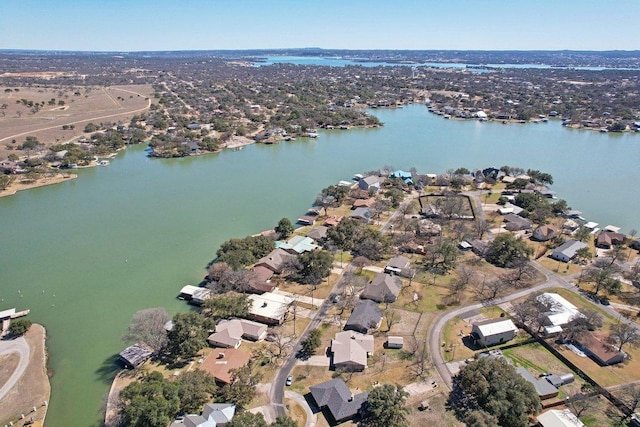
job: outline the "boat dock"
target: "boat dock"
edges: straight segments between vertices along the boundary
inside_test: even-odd
[[[10,324],[11,320],[17,318],[25,316],[29,314],[31,310],[27,309],[19,312],[18,313],[14,307],[13,309],[11,309],[0,311],[0,320],[2,323],[2,328],[0,334],[0,336],[4,336],[8,331]]]

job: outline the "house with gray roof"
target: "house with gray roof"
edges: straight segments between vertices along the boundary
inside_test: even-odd
[[[531,230],[533,222],[530,220],[522,217],[512,213],[510,213],[504,216],[505,229],[509,231]]]
[[[367,191],[371,191],[371,189],[375,189],[376,192],[380,190],[380,181],[379,177],[373,175],[360,179],[358,182],[358,187],[363,190]]]
[[[188,415],[182,420],[173,422],[169,427],[215,427],[222,426],[230,422],[235,414],[236,405],[229,403],[207,403],[204,407],[202,415]]]
[[[345,325],[344,330],[353,330],[365,334],[370,330],[375,330],[380,326],[382,319],[382,314],[378,307],[378,303],[371,300],[365,300],[361,300],[357,303]]]
[[[293,255],[281,248],[277,248],[264,257],[259,260],[254,266],[262,266],[272,271],[277,274],[281,274],[282,272],[289,262],[294,262],[292,261],[296,259],[296,255]]]
[[[367,400],[369,392],[353,395],[342,379],[338,378],[334,379],[318,384],[309,388],[311,396],[319,409],[323,410],[331,425],[337,424],[352,419],[360,412],[363,405]]]
[[[559,394],[559,390],[544,378],[536,378],[524,367],[517,367],[516,370],[523,378],[533,385],[540,399],[543,400],[555,397]]]
[[[402,284],[400,280],[395,276],[384,273],[378,273],[362,292],[360,296],[361,299],[366,299],[374,301],[378,303],[387,302],[395,302],[399,294]]]
[[[326,237],[328,229],[328,227],[323,225],[317,227],[315,227],[307,233],[307,237],[319,242],[323,241]]]
[[[256,322],[244,319],[233,319],[229,320],[222,320],[217,323],[215,332],[208,337],[209,344],[213,346],[227,348],[238,348],[243,339],[254,341],[259,341],[265,338],[267,334],[267,326],[261,323]]]
[[[373,211],[371,209],[364,207],[359,207],[361,208],[357,208],[349,215],[351,218],[360,219],[358,220],[368,221],[372,219],[374,215]]]
[[[353,331],[344,331],[336,333],[335,337],[331,342],[332,366],[336,369],[343,369],[351,371],[363,371],[367,366],[367,358],[373,355],[374,349],[374,336],[368,335]]]
[[[576,252],[581,249],[587,247],[585,243],[575,240],[570,240],[555,248],[551,255],[551,258],[565,263],[571,261],[576,256]]]

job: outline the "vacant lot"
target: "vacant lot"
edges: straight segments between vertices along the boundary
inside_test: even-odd
[[[13,151],[14,147],[24,142],[26,136],[34,136],[45,145],[66,141],[83,134],[83,127],[90,122],[100,123],[126,121],[136,114],[145,111],[149,108],[153,91],[148,85],[102,87],[64,87],[48,88],[44,87],[14,88],[0,87],[0,159],[5,159],[12,151],[20,156],[26,154],[21,151]],[[75,125],[74,129],[63,130],[62,125]]]

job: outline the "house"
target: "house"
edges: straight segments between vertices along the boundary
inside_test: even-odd
[[[541,401],[542,400],[549,399],[555,397],[559,394],[559,390],[545,379],[543,378],[537,378],[532,375],[525,367],[517,367],[516,370],[522,377],[533,385]]]
[[[230,348],[225,349],[216,349],[207,356],[199,367],[199,369],[206,371],[214,377],[218,383],[225,384],[231,384],[232,380],[232,375],[231,371],[245,366],[252,356],[249,353],[238,349]]]
[[[369,208],[370,207],[375,203],[376,199],[374,198],[370,198],[366,199],[358,199],[353,202],[352,209],[356,209],[360,207],[365,207]]]
[[[187,127],[188,129],[193,131],[194,130],[199,130],[201,129],[201,125],[199,123],[195,122],[191,122],[191,123],[187,125]]]
[[[317,227],[316,227],[311,230],[307,233],[307,237],[319,242],[323,241],[326,237],[328,229],[328,227],[326,226],[322,225]]]
[[[406,184],[413,184],[412,175],[410,172],[408,172],[400,170],[396,170],[389,175],[390,178],[401,179]]]
[[[600,334],[593,332],[588,332],[575,339],[584,351],[584,352],[601,366],[608,366],[623,362],[627,354],[618,350],[616,346],[608,344],[605,337]]]
[[[558,294],[554,293],[543,293],[537,297],[538,301],[548,306],[549,311],[545,313],[544,325],[545,333],[551,334],[563,331],[561,327],[565,325],[576,316],[583,316],[577,308],[577,307]]]
[[[472,328],[471,337],[477,345],[486,347],[504,343],[514,338],[518,334],[518,329],[511,319],[503,318],[499,318],[497,319],[488,319],[475,323]]]
[[[483,257],[487,254],[489,247],[490,246],[488,242],[483,240],[476,239],[469,242],[468,242],[471,246],[472,247],[472,251],[477,255],[481,257]]]
[[[331,426],[351,419],[357,415],[361,410],[361,408],[368,398],[368,391],[355,395],[351,392],[342,379],[338,378],[334,379],[318,384],[309,388],[311,396],[313,400],[318,408],[326,411],[325,414],[329,415],[328,420]]]
[[[542,225],[535,229],[532,236],[532,239],[543,242],[550,240],[558,235],[558,231],[555,227],[547,225]]]
[[[250,269],[251,273],[252,273],[249,279],[249,291],[258,294],[262,294],[266,292],[271,292],[276,286],[275,284],[270,282],[270,278],[273,276],[274,272],[268,268],[262,265],[260,266],[255,266]]]
[[[119,353],[119,360],[127,367],[132,368],[136,368],[141,365],[149,359],[153,353],[152,349],[143,344],[137,343],[128,347]]]
[[[560,410],[555,410],[551,409],[537,416],[537,420],[540,427],[582,427],[586,426],[568,409]]]
[[[222,320],[217,323],[215,332],[208,337],[209,344],[213,346],[227,348],[238,348],[243,339],[254,341],[260,341],[266,337],[267,333],[267,326],[263,324],[243,319],[232,319],[230,320]]]
[[[367,191],[372,191],[376,192],[380,190],[380,180],[378,176],[371,175],[359,180],[358,183],[358,188]]]
[[[385,267],[385,272],[390,273],[400,274],[401,273],[409,268],[410,261],[407,257],[401,256],[397,256],[390,259]]]
[[[296,255],[293,255],[281,248],[276,248],[271,252],[267,255],[259,260],[255,265],[255,267],[260,266],[264,267],[272,271],[277,274],[281,274],[288,264],[292,262],[296,259]]]
[[[604,230],[599,233],[596,239],[596,246],[600,248],[606,249],[610,249],[613,245],[620,245],[624,243],[627,237],[624,234],[612,231]]]
[[[403,348],[403,337],[399,336],[387,336],[386,348],[393,349],[399,349]]]
[[[530,230],[532,227],[532,221],[528,219],[524,218],[512,213],[510,213],[504,216],[505,229],[509,231],[513,231]]]
[[[298,235],[294,235],[286,242],[276,241],[275,244],[276,248],[282,249],[293,255],[300,254],[305,252],[309,252],[317,249],[318,247],[312,238]]]
[[[265,292],[264,294],[258,295],[253,294],[248,297],[251,303],[247,317],[252,320],[269,325],[276,325],[281,324],[285,319],[289,309],[293,301],[290,297],[270,292]]]
[[[344,330],[352,330],[366,334],[371,329],[376,329],[380,326],[382,319],[382,314],[378,308],[378,304],[371,300],[360,300],[356,305],[353,310],[345,325]]]
[[[366,299],[374,301],[378,303],[387,302],[394,302],[396,301],[402,286],[401,281],[396,277],[392,275],[384,273],[378,273],[362,292],[360,296],[361,299]]]
[[[332,364],[335,369],[343,369],[351,371],[363,371],[367,366],[367,358],[373,355],[374,349],[374,336],[368,335],[353,331],[344,331],[336,333],[335,337],[331,342]]]
[[[226,403],[207,403],[204,407],[203,411],[201,415],[186,415],[183,420],[175,420],[169,427],[216,427],[225,425],[233,419],[236,408],[234,404]]]
[[[360,219],[358,220],[368,221],[372,219],[374,215],[373,211],[371,209],[364,207],[360,207],[362,208],[356,208],[350,215],[351,218]]]
[[[324,225],[328,227],[334,227],[338,225],[342,220],[344,216],[334,215],[329,217],[324,221]]]
[[[560,261],[564,262],[568,262],[575,258],[577,251],[588,246],[584,243],[576,240],[570,240],[555,248],[551,255],[551,258]]]

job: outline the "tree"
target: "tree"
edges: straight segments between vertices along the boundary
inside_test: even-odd
[[[247,316],[251,302],[247,295],[229,293],[206,300],[203,304],[202,309],[202,313],[207,317],[220,318],[245,317]]]
[[[30,328],[32,324],[31,320],[25,319],[17,319],[11,321],[9,328],[9,333],[13,336],[18,337],[24,335]]]
[[[498,425],[498,421],[496,417],[483,410],[475,410],[467,413],[465,417],[464,416],[464,421],[467,427],[493,427]]]
[[[563,327],[563,333],[572,340],[584,335],[589,331],[593,331],[602,327],[603,323],[602,317],[599,313],[592,309],[586,309],[579,315],[574,316],[569,320],[568,324]]]
[[[282,218],[278,223],[276,227],[275,226],[275,231],[279,234],[279,238],[281,239],[285,239],[289,236],[294,232],[294,227],[290,220],[287,218]]]
[[[594,297],[598,296],[599,292],[603,290],[609,294],[616,294],[621,288],[621,282],[613,276],[617,271],[614,265],[601,264],[599,263],[592,268],[588,269],[581,280],[592,283],[594,287],[593,292]]]
[[[450,239],[442,239],[435,245],[427,247],[427,252],[424,257],[425,261],[425,267],[430,271],[439,274],[445,274],[456,267],[456,263],[459,252],[456,243]]]
[[[261,413],[254,414],[250,412],[246,411],[238,414],[234,416],[232,420],[225,424],[225,427],[269,427]]]
[[[169,354],[176,359],[193,357],[202,349],[206,346],[207,333],[204,327],[204,318],[197,313],[192,312],[186,313],[179,313],[174,316],[172,330],[168,332],[168,343],[167,347]]]
[[[316,285],[321,283],[324,277],[329,276],[333,262],[333,258],[331,254],[324,250],[317,250],[303,253],[298,258],[301,268],[297,275],[299,282],[309,284]]]
[[[242,239],[231,239],[223,243],[217,252],[218,262],[225,262],[235,270],[237,270],[247,265],[252,264],[272,251],[275,247],[274,239],[264,236],[249,236]]]
[[[292,419],[290,417],[286,416],[278,416],[273,424],[271,424],[271,427],[297,427],[298,424]]]
[[[128,327],[128,331],[123,337],[124,342],[143,342],[157,353],[166,347],[168,339],[164,325],[171,319],[163,308],[150,308],[138,311],[134,314]]]
[[[510,233],[501,233],[489,245],[487,256],[487,261],[499,267],[509,267],[516,262],[523,260],[528,260],[533,253],[533,249],[521,238],[517,237]]]
[[[503,359],[486,357],[465,365],[454,379],[454,387],[459,388],[468,400],[471,407],[476,406],[497,418],[498,424],[503,427],[528,427],[528,415],[537,413],[540,409],[540,400],[533,385],[520,376],[515,369]]]
[[[0,190],[6,190],[9,186],[15,179],[15,178],[4,174],[0,174]]]
[[[258,373],[254,372],[254,366],[257,360],[254,358],[246,365],[240,368],[231,371],[231,383],[223,386],[219,393],[219,397],[222,401],[232,403],[242,409],[248,405],[254,397],[256,392],[256,386],[260,381],[262,376]]]
[[[178,389],[178,395],[180,399],[180,410],[186,413],[199,413],[202,409],[204,404],[212,400],[217,391],[217,387],[215,379],[212,375],[205,371],[194,370],[182,373],[178,378],[176,382]]]
[[[305,355],[309,356],[313,354],[318,347],[320,346],[321,342],[321,331],[318,329],[312,329],[308,334],[306,338],[302,343],[302,351]]]
[[[345,218],[335,227],[330,227],[327,233],[328,240],[339,248],[346,251],[350,251],[354,249],[361,236],[364,225],[354,218]]]
[[[584,247],[579,249],[578,249],[575,254],[575,261],[578,263],[585,263],[589,261],[593,258],[593,255],[589,248],[590,247]]]
[[[409,395],[400,385],[383,384],[382,386],[375,388],[370,392],[367,400],[364,406],[364,413],[362,425],[366,427],[387,427],[391,426],[398,427],[409,427],[409,422],[407,417],[410,412],[410,408],[406,404],[406,400]]]
[[[161,373],[157,372],[152,372],[139,381],[134,382],[126,386],[120,393],[119,397],[124,406],[123,409],[123,425],[138,427],[163,427],[167,425],[179,410],[180,404],[177,385],[164,379]]]
[[[575,239],[581,241],[581,242],[585,242],[590,239],[591,235],[591,229],[584,227],[580,227],[575,231],[574,236]]]
[[[640,332],[636,326],[630,323],[620,322],[611,326],[609,336],[610,341],[618,346],[618,351],[621,351],[623,346],[627,344],[635,348],[640,346]]]

